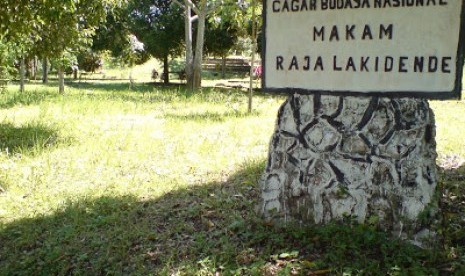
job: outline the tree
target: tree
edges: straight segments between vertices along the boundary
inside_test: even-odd
[[[218,56],[222,58],[222,73],[223,79],[225,76],[225,64],[226,58],[228,54],[237,41],[238,37],[238,30],[236,25],[232,22],[227,21],[221,17],[217,17],[211,22],[207,22],[207,27],[205,45],[205,49],[207,53],[212,54]]]
[[[64,93],[64,62],[63,55],[66,51],[71,52],[76,52],[90,44],[92,36],[101,22],[105,21],[107,13],[116,5],[120,5],[122,0],[103,0],[99,1],[89,0],[54,0],[50,1],[46,1],[40,4],[40,9],[37,10],[37,17],[40,18],[42,28],[40,30],[40,40],[35,45],[35,52],[43,58],[54,58],[62,61],[58,62],[59,82],[59,89],[60,93]]]
[[[7,42],[4,38],[0,36],[0,79],[2,80],[11,78],[10,77],[10,71],[12,68],[14,61],[14,57],[12,54],[12,50],[13,46],[12,44]]]
[[[20,59],[20,90],[24,92],[25,76],[25,59],[27,51],[31,48],[34,42],[38,40],[41,37],[38,35],[42,25],[41,19],[37,16],[37,11],[41,8],[41,4],[37,1],[17,0],[4,0],[0,6],[0,37],[7,43],[15,44],[14,50],[10,48],[9,52]]]
[[[125,1],[123,4],[113,9],[107,13],[106,20],[99,25],[92,38],[92,47],[86,51],[94,54],[100,54],[109,51],[112,57],[119,59],[120,63],[125,65],[136,64],[141,64],[148,60],[149,55],[145,50],[143,43],[140,43],[131,31],[131,12],[132,5]]]
[[[207,16],[212,10],[212,8],[216,6],[216,1],[212,1],[212,5],[208,5],[208,0],[200,0],[197,4],[192,0],[172,0],[176,3],[184,8],[185,24],[186,61],[186,70],[187,86],[188,90],[192,91],[201,87],[201,68],[203,57],[204,38],[205,30],[205,24]],[[193,50],[193,22],[197,20],[197,31],[195,53]]]
[[[0,32],[8,41],[18,45],[18,52],[21,59],[21,87],[23,87],[24,73],[24,59],[27,52],[33,52],[45,58],[51,57],[56,58],[60,58],[66,50],[73,50],[89,42],[89,38],[97,25],[100,21],[104,20],[106,12],[114,5],[124,0],[104,0],[100,1],[86,0],[58,0],[40,1],[18,0],[4,0],[0,6]],[[63,66],[59,66],[60,78],[60,92],[64,92],[63,71]]]
[[[164,82],[169,83],[169,57],[178,55],[182,52],[183,40],[182,35],[183,31],[181,10],[179,6],[171,5],[171,1],[161,0],[135,0],[130,3],[131,31],[144,45],[146,51],[156,58],[163,61],[163,66]]]
[[[186,65],[187,85],[189,90],[194,90],[201,87],[201,69],[203,58],[206,19],[220,10],[228,10],[229,13],[235,14],[235,12],[242,4],[243,0],[196,0],[171,0],[184,8],[186,52]],[[193,22],[197,22],[195,45],[195,52],[193,46]]]
[[[93,36],[92,37],[92,44],[90,51],[94,53],[100,53],[104,51],[110,51],[112,56],[120,58],[124,57],[125,53],[130,46],[130,35],[129,16],[130,12],[128,8],[128,3],[124,2],[107,13],[105,21],[100,23]]]

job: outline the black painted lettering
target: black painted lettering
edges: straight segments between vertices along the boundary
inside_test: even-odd
[[[435,56],[430,56],[428,60],[428,71],[429,73],[433,73],[437,71],[438,67],[438,58]]]
[[[380,26],[379,39],[383,39],[384,36],[387,36],[389,40],[392,40],[393,36],[393,24],[388,25],[387,27],[382,24]]]
[[[325,26],[323,26],[318,30],[317,27],[314,27],[313,30],[313,40],[316,41],[317,39],[317,37],[322,39],[320,40],[323,41],[324,41]]]
[[[297,58],[296,56],[293,56],[292,60],[288,69],[290,71],[294,69],[296,70],[300,70],[299,69]]]
[[[310,63],[311,59],[310,56],[306,56],[304,57],[305,63],[304,67],[303,65],[303,70],[308,71],[310,68]]]
[[[441,68],[443,73],[451,73],[450,67],[448,66],[450,66],[449,62],[453,59],[450,57],[443,57],[442,59]]]
[[[361,0],[364,2],[361,3],[361,7],[364,8],[370,8],[370,4],[369,0]]]
[[[333,41],[331,40],[336,39],[338,42],[339,40],[339,38],[338,29],[336,25],[334,25],[331,32],[330,36],[329,41]]]
[[[308,10],[307,1],[305,0],[303,0],[300,7],[300,11],[306,10],[306,11]]]
[[[353,33],[356,26],[354,25],[348,26],[350,25],[346,25],[346,40],[355,39],[355,37]]]
[[[317,8],[316,9],[317,5],[316,7],[316,1],[318,0],[310,0],[309,4],[310,2],[310,10],[316,10]]]
[[[400,73],[404,73],[408,72],[407,68],[406,67],[406,63],[405,63],[408,59],[408,57],[402,56],[399,59],[399,71]]]
[[[299,5],[300,3],[299,2],[301,1],[297,0],[291,0],[291,10],[294,12],[298,12],[299,10]],[[303,1],[301,2],[305,2],[307,1]]]
[[[328,0],[321,0],[321,9],[324,10],[328,9]]]
[[[373,39],[373,37],[370,26],[369,25],[365,25],[363,33],[362,38],[364,41],[368,36],[371,41]]]
[[[348,62],[347,60],[347,64],[345,70],[345,71],[349,71],[350,68],[352,68],[352,71],[356,72],[357,71],[352,57],[349,57]]]
[[[280,2],[279,0],[275,0],[274,2],[273,0],[272,7],[273,12],[280,12]]]
[[[428,0],[427,2],[427,6],[428,5],[432,4],[430,5],[436,5],[436,0]]]
[[[334,0],[330,1],[330,9],[342,9],[344,4],[344,0]]]
[[[276,69],[277,71],[282,70],[284,70],[283,67],[284,58],[281,56],[277,56],[276,59]]]
[[[282,10],[281,10],[282,12],[286,11],[289,12],[290,10],[289,4],[287,0],[285,0],[283,3]]]
[[[414,63],[414,72],[417,72],[422,73],[424,70],[424,57],[422,56],[415,56]]]
[[[393,69],[393,65],[394,61],[393,57],[389,56],[386,56],[385,59],[385,64],[384,71],[387,72],[391,72]]]
[[[320,68],[321,71],[324,71],[323,60],[321,56],[319,56],[316,61],[314,68],[314,71],[317,71],[317,68]]]
[[[376,57],[375,60],[375,72],[378,72],[379,70],[379,57]]]
[[[360,67],[360,71],[364,71],[369,72],[368,66],[367,65],[370,58],[371,57],[361,57]]]
[[[336,71],[342,71],[342,67],[337,65],[337,56],[333,56],[333,70]]]
[[[440,0],[439,3],[439,5],[447,5],[447,3],[448,5],[447,0]]]

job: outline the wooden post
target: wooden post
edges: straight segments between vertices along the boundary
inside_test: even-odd
[[[22,56],[20,62],[20,92],[24,92],[25,90],[25,60],[24,56]]]
[[[253,77],[254,69],[255,57],[255,53],[257,48],[257,44],[256,17],[256,13],[255,8],[256,10],[256,0],[252,0],[252,54],[251,58],[250,79],[249,87],[248,108],[248,113],[252,113],[253,89]]]

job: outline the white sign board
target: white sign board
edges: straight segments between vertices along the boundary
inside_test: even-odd
[[[340,94],[355,94],[393,96],[414,96],[436,98],[460,97],[463,62],[464,16],[464,0],[264,0],[264,47],[262,55],[264,73],[263,86],[265,90],[295,92],[318,92]]]

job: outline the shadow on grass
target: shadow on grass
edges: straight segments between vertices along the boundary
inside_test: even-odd
[[[240,118],[253,117],[259,115],[257,111],[250,113],[243,111],[236,111],[214,112],[206,111],[201,113],[196,112],[196,113],[181,114],[177,113],[167,113],[163,116],[168,119],[172,119],[184,121],[191,121],[202,122],[206,121],[213,122],[224,122],[236,118]]]
[[[217,71],[213,70],[203,70],[202,79],[207,80],[222,80],[235,79],[240,78],[238,79],[243,79],[249,76],[249,72],[235,72],[227,71],[224,79],[222,76],[223,76],[221,70]]]
[[[254,210],[259,196],[259,190],[256,184],[264,166],[264,161],[245,163],[243,169],[225,181],[171,191],[159,198],[138,198],[131,196],[107,196],[70,202],[60,211],[48,216],[20,219],[0,226],[0,275],[150,275],[214,275],[218,272],[222,275],[279,275],[299,274],[304,275],[341,274],[345,271],[362,272],[367,275],[385,275],[398,271],[411,275],[422,275],[437,274],[439,266],[432,253],[398,241],[392,241],[386,234],[362,225],[340,225],[334,224],[323,227],[281,227],[268,224],[258,217]]]
[[[57,130],[50,127],[32,122],[24,126],[15,126],[12,124],[0,124],[0,150],[12,154],[38,154],[45,148],[54,146],[58,140],[58,134]]]
[[[191,96],[196,94],[199,92],[188,92],[185,84],[173,83],[166,84],[159,82],[153,82],[135,83],[131,89],[129,89],[129,82],[109,82],[89,81],[87,82],[73,82],[67,83],[68,86],[77,89],[81,89],[88,90],[97,89],[110,92],[121,91],[129,91],[146,93],[148,92],[152,92],[155,90],[161,92],[171,92],[176,91],[187,96]],[[232,88],[203,87],[202,91],[207,93],[212,91],[229,92],[238,89]]]
[[[465,276],[465,197],[465,164],[446,168],[439,168],[439,187],[442,196],[441,198],[440,205],[443,216],[443,231],[448,234],[443,236],[447,244],[453,247],[459,245],[463,245],[457,249],[461,251],[461,262],[464,267],[463,270]]]
[[[76,81],[67,83],[68,86],[79,91],[79,93],[70,93],[60,94],[56,91],[49,89],[49,87],[57,87],[53,82],[45,85],[39,82],[35,82],[27,85],[36,87],[35,91],[28,91],[21,93],[18,91],[12,91],[0,95],[0,108],[11,108],[15,106],[22,106],[37,105],[43,102],[55,100],[59,99],[67,102],[69,98],[79,100],[83,97],[90,97],[94,99],[106,100],[111,99],[133,102],[163,102],[167,103],[174,102],[181,100],[187,101],[195,98],[196,100],[215,103],[227,102],[231,98],[245,98],[248,93],[235,88],[213,87],[205,87],[198,91],[191,92],[187,91],[184,84],[174,84],[166,85],[158,83],[136,83],[130,91],[127,82],[103,82],[99,81],[85,82],[79,82]],[[282,97],[284,94],[272,94],[255,91],[254,98],[265,98]]]
[[[50,101],[50,100],[63,96],[56,92],[44,91],[29,91],[22,93],[16,91],[14,92],[6,93],[2,95],[0,93],[0,108],[10,108],[21,105],[24,106],[36,105],[46,101]]]
[[[153,86],[145,83],[135,83],[131,89],[129,89],[129,82],[111,81],[112,82],[104,81],[88,81],[84,82],[75,81],[69,82],[65,85],[77,89],[86,90],[90,90],[97,89],[102,91],[113,92],[119,91],[123,92],[123,91],[127,92],[131,91],[136,92],[150,92],[153,90]]]

